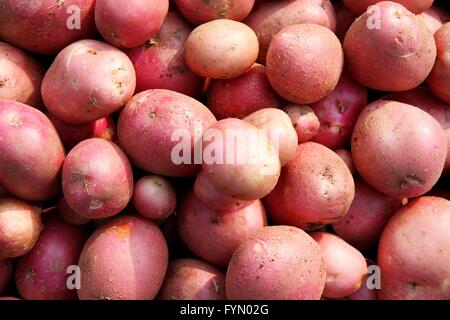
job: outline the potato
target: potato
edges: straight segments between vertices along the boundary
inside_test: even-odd
[[[194,195],[191,190],[185,196],[179,208],[177,223],[177,228],[180,236],[188,248],[197,256],[204,260],[217,265],[226,266],[230,260],[233,253],[242,241],[251,233],[261,229],[267,225],[266,213],[260,200],[255,200],[249,205],[237,210],[227,211],[215,211],[208,208]]]
[[[308,23],[321,25],[328,28],[334,32],[336,28],[336,17],[332,2],[328,0],[289,0],[285,1],[267,1],[256,7],[244,22],[246,24],[255,31],[258,37],[260,50],[259,48],[258,62],[262,64],[266,64],[267,51],[274,36],[285,27],[291,25]]]
[[[280,160],[276,148],[263,131],[252,125],[242,120],[231,118],[221,120],[211,126],[203,135],[203,160],[202,167],[207,177],[218,191],[224,194],[240,200],[254,200],[262,198],[272,191],[278,180],[280,173]]]
[[[218,19],[201,25],[193,30],[186,42],[184,50],[184,57],[187,64],[192,71],[201,76],[216,79],[229,79],[234,78],[243,74],[251,67],[256,60],[258,53],[258,40],[255,33],[245,24],[231,20],[225,19]]]
[[[144,170],[152,173],[167,176],[193,176],[199,171],[201,161],[196,161],[194,146],[200,142],[203,131],[216,122],[214,115],[200,102],[182,94],[167,90],[155,89],[142,92],[132,98],[121,112],[118,123],[118,142],[128,155],[134,164]]]
[[[165,239],[158,227],[150,221],[144,218],[125,215],[113,219],[103,224],[93,233],[84,246],[78,264],[81,269],[81,287],[78,291],[78,295],[81,300],[146,300],[154,298],[162,285],[168,264],[168,251]]]
[[[375,4],[374,9],[378,12],[375,20],[373,13],[366,12],[353,23],[346,34],[343,45],[346,59],[346,65],[355,78],[364,85],[373,89],[385,91],[403,91],[411,89],[419,85],[426,79],[432,68],[436,57],[436,47],[431,33],[420,18],[409,11],[403,5],[388,1]]]
[[[450,239],[448,231],[450,227],[450,202],[442,198],[434,197],[421,197],[411,201],[407,205],[400,209],[388,223],[381,237],[378,249],[378,263],[381,270],[381,289],[379,293],[379,299],[399,299],[404,300],[427,299],[450,300],[450,288],[449,284],[450,274],[450,256],[448,252],[450,247]]]
[[[62,1],[48,0],[31,1],[27,0],[3,0],[0,4],[0,38],[12,44],[20,47],[29,51],[41,54],[56,54],[66,46],[75,41],[81,39],[88,38],[95,35],[94,10],[95,0],[66,0]]]
[[[333,223],[341,219],[347,212],[354,198],[354,181],[348,168],[342,159],[331,150],[319,144],[312,142],[307,142],[299,145],[297,149],[296,158],[282,169],[280,180],[275,188],[266,198],[269,215],[274,223],[290,225],[309,230],[315,230],[325,225]]]
[[[428,9],[420,14],[419,16],[423,21],[427,27],[430,32],[434,34],[441,28],[443,24],[449,21],[450,21],[450,14],[449,12],[445,10],[445,8],[439,6],[433,5]]]
[[[133,63],[136,73],[136,93],[151,89],[166,89],[192,96],[196,96],[199,92],[203,83],[203,78],[197,75],[188,68],[185,62],[183,54],[184,45],[192,30],[190,25],[176,12],[169,12],[159,32],[142,45],[136,48],[125,51]]]
[[[220,270],[211,265],[200,260],[192,259],[179,259],[170,261],[166,277],[158,295],[158,299],[163,300],[226,300],[225,283],[225,274]]]
[[[354,168],[351,152],[345,149],[339,149],[334,151],[336,152],[334,153],[338,154],[345,163],[349,169],[352,175],[354,175],[356,171],[355,166]]]
[[[36,109],[21,103],[8,100],[0,100],[0,184],[9,192],[16,196],[26,200],[38,201],[50,199],[58,193],[60,171],[65,157],[64,149],[55,129],[47,117]]]
[[[344,59],[341,44],[333,32],[323,26],[310,24],[287,26],[274,36],[267,53],[266,70],[269,81],[276,92],[289,101],[298,104],[307,104],[319,101],[331,92],[336,86],[342,71]]]
[[[226,289],[228,299],[233,300],[319,300],[322,294],[325,283],[325,265],[319,246],[308,234],[297,228],[286,226],[270,226],[251,234],[246,240],[242,242],[234,253],[227,270],[226,279]]]
[[[130,99],[134,92],[136,84],[136,78],[134,68],[128,57],[121,51],[105,43],[94,40],[82,40],[73,43],[59,53],[48,70],[43,80],[41,89],[43,100],[49,112],[67,124],[71,125],[87,123],[107,116],[120,109]]]
[[[450,49],[450,22],[447,22],[436,32],[434,36],[437,48],[437,58],[434,66],[432,70],[427,79],[427,83],[430,88],[436,96],[448,103],[450,103],[450,54],[449,56]]]
[[[368,99],[368,94],[366,88],[352,78],[348,72],[344,70],[335,89],[331,93],[321,100],[310,105],[320,122],[320,127],[319,132],[310,140],[326,146],[334,150],[343,147],[349,143],[354,126],[360,112],[367,105]]]
[[[64,197],[60,197],[59,201],[58,199],[57,207],[59,215],[64,221],[72,225],[78,226],[87,224],[90,220],[89,218],[84,217],[76,212],[71,208],[69,206],[65,200]]]
[[[164,177],[153,175],[149,175],[141,178],[136,182],[132,199],[134,206],[139,213],[146,218],[156,220],[164,220],[175,210],[177,201],[176,193],[170,182]]]
[[[354,165],[361,176],[374,188],[392,197],[417,197],[429,191],[437,181],[442,173],[447,153],[447,139],[445,133],[437,121],[425,111],[407,104],[386,100],[378,100],[365,107],[357,120],[353,134],[351,146]]]
[[[319,132],[320,124],[319,120],[313,110],[309,106],[303,105],[287,104],[283,109],[289,116],[294,127],[296,131],[299,143],[307,142],[308,141]]]
[[[8,285],[12,277],[13,273],[13,265],[11,260],[9,259],[1,259],[0,262],[0,295],[4,292]]]
[[[280,108],[282,103],[281,98],[273,91],[267,78],[265,65],[255,64],[243,74],[235,78],[227,80],[212,80],[208,87],[207,96],[208,107],[218,119],[233,118],[237,118],[241,119],[258,110],[265,108]]]
[[[354,13],[359,16],[364,13],[369,6],[370,6],[381,2],[385,0],[343,0],[344,5],[348,8]],[[394,0],[392,1],[403,5],[410,11],[416,14],[423,12],[427,9],[430,8],[434,0]]]
[[[77,214],[85,218],[95,219],[99,219],[113,216],[124,210],[131,198],[133,193],[133,174],[131,166],[127,158],[121,149],[115,144],[99,138],[94,138],[83,141],[70,151],[64,163],[62,175],[62,188],[66,202]]]
[[[15,275],[16,285],[21,297],[27,300],[75,300],[77,297],[77,292],[68,288],[67,284],[67,280],[70,275],[67,271],[69,266],[76,265],[78,261],[87,234],[83,228],[72,226],[62,220],[58,217],[53,217],[44,224],[44,227],[35,246],[25,256],[19,257]]]
[[[336,14],[336,20],[337,24],[336,27],[336,32],[335,32],[340,41],[343,42],[344,39],[346,34],[352,23],[356,20],[357,16],[344,6],[345,5],[341,2],[337,2],[339,3],[334,4],[333,3]]]
[[[42,228],[41,219],[41,210],[22,201],[14,198],[0,198],[0,259],[13,258],[18,257],[23,255],[33,248],[38,238]]]

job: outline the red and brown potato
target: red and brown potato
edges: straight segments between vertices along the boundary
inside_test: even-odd
[[[222,271],[211,265],[200,260],[192,259],[177,259],[170,262],[163,284],[158,294],[157,298],[161,300],[226,300],[225,281],[225,275]]]
[[[42,228],[41,217],[41,210],[37,207],[32,206],[20,200],[13,198],[0,198],[0,259],[13,258],[18,257],[23,255],[33,248],[38,238]]]
[[[67,203],[64,198],[65,197],[60,197],[59,201],[58,199],[57,207],[59,215],[64,221],[72,225],[78,226],[87,224],[90,220],[90,219],[83,216],[74,211]]]
[[[441,28],[443,24],[449,21],[450,21],[450,12],[446,11],[445,8],[438,6],[434,5],[419,15],[422,19],[425,24],[430,32],[434,34],[437,31]]]
[[[227,80],[212,80],[208,87],[207,96],[208,107],[218,119],[233,118],[237,118],[241,119],[258,110],[265,108],[279,108],[282,104],[281,98],[277,95],[271,87],[267,78],[265,65],[255,64],[243,74],[235,78]]]
[[[303,105],[289,104],[283,108],[283,111],[287,113],[290,118],[293,125],[296,131],[299,143],[307,142],[319,132],[320,122],[318,118],[314,112],[309,106]]]
[[[327,95],[336,87],[342,71],[344,61],[342,48],[340,42],[333,32],[323,26],[311,24],[300,24],[286,27],[276,34],[270,44],[267,54],[266,68],[268,79],[275,91],[288,101],[298,104],[307,104],[319,101]]]
[[[0,259],[0,294],[2,294],[10,283],[13,273],[13,265],[11,260],[9,259]]]
[[[229,262],[233,253],[242,241],[250,234],[264,228],[267,224],[266,214],[263,206],[260,200],[255,200],[249,205],[237,210],[227,211],[214,211],[203,205],[191,190],[185,197],[182,202],[179,209],[177,223],[177,227],[179,234],[186,245],[195,255],[211,263],[222,266],[226,266]]]
[[[119,213],[128,205],[133,193],[133,174],[131,166],[126,156],[120,148],[115,144],[105,140],[96,138],[83,141],[71,150],[67,156],[63,166],[62,179],[62,188],[65,200],[70,207],[78,214],[83,217],[93,219],[99,219],[113,216]]]
[[[361,16],[352,24],[347,33],[343,44],[346,60],[346,65],[356,80],[373,89],[385,91],[403,91],[411,89],[421,84],[427,77],[433,67],[436,56],[436,46],[432,34],[420,18],[409,11],[401,5],[390,1],[386,1],[376,4],[373,10],[377,10],[378,19],[374,19],[371,13],[367,12]]]
[[[430,88],[436,96],[448,103],[450,103],[450,22],[446,22],[434,35],[437,48],[437,58],[434,66],[432,70],[427,79],[427,83]]]
[[[290,225],[309,230],[315,230],[325,225],[333,223],[341,219],[347,212],[353,200],[355,191],[353,178],[346,164],[337,154],[322,145],[312,142],[306,142],[298,146],[295,159],[282,169],[280,179],[276,187],[266,198],[269,215],[274,223]]]
[[[38,240],[32,250],[25,255],[19,258],[15,274],[16,286],[22,298],[28,300],[77,300],[77,291],[69,288],[68,287],[68,277],[72,274],[68,268],[71,266],[77,265],[80,254],[86,239],[86,231],[81,227],[77,227],[70,225],[62,220],[58,217],[54,217],[45,223]]]
[[[188,68],[185,62],[183,54],[184,45],[192,30],[189,24],[175,12],[169,12],[159,32],[142,45],[136,48],[125,51],[133,63],[136,73],[136,93],[151,89],[166,89],[192,96],[196,96],[199,92],[203,83],[203,79]]]
[[[192,31],[186,42],[184,50],[184,57],[187,64],[192,71],[201,76],[214,79],[229,79],[234,78],[243,74],[251,67],[256,60],[258,53],[258,40],[254,31],[244,24],[236,21],[225,19],[218,19],[201,25]]]
[[[7,100],[0,100],[0,184],[8,191],[14,195],[23,199],[35,201],[46,200],[58,194],[60,172],[65,158],[64,149],[56,131],[49,119],[43,113],[32,107],[18,102]]]
[[[351,152],[346,149],[337,149],[339,150],[335,150],[335,153],[339,155],[340,157],[345,163],[349,169],[352,175],[354,175],[356,171],[356,170],[353,163]]]
[[[403,5],[410,11],[416,14],[422,13],[433,5],[434,0],[392,0],[392,2],[398,3]],[[374,5],[385,0],[343,0],[344,5],[349,9],[355,14],[359,16],[365,12],[369,6]]]
[[[120,114],[117,130],[119,143],[135,165],[146,171],[156,174],[167,176],[191,176],[196,175],[200,168],[201,159],[196,161],[194,146],[200,142],[204,131],[216,121],[214,115],[200,102],[182,94],[164,89],[154,89],[139,93],[130,100]]]
[[[406,299],[410,300],[423,299],[431,300],[435,299],[444,300],[450,300],[450,288],[449,284],[450,274],[450,237],[448,231],[450,227],[450,202],[442,198],[434,197],[421,197],[411,201],[407,205],[400,209],[388,223],[381,237],[378,249],[378,263],[380,267],[381,277],[381,289],[379,293],[379,299]]]
[[[336,15],[330,0],[288,0],[286,1],[268,1],[264,2],[251,13],[244,22],[246,24],[255,31],[259,42],[259,50],[258,63],[266,64],[266,56],[270,43],[275,35],[285,27],[296,24],[310,23],[324,26],[334,32],[336,29]]]
[[[444,131],[436,120],[426,112],[414,106],[398,102],[386,100],[378,100],[365,107],[357,120],[353,134],[351,146],[354,165],[361,176],[374,188],[392,197],[416,197],[426,193],[433,187],[438,180],[443,170],[447,153],[447,138]]]
[[[135,90],[136,78],[133,65],[129,58],[121,51],[105,43],[94,40],[82,40],[73,43],[59,53],[48,70],[42,83],[41,91],[45,106],[56,117],[67,124],[73,125],[86,123],[100,119],[107,116],[120,109],[132,96]]]
[[[78,295],[81,300],[145,300],[154,299],[162,285],[168,264],[168,248],[163,235],[157,226],[149,220],[139,217],[125,215],[113,219],[101,225],[90,237],[84,246],[78,264],[81,270],[81,287],[78,291]]]
[[[226,281],[227,298],[233,300],[319,300],[324,289],[326,273],[324,260],[319,246],[310,236],[300,229],[287,226],[270,226],[252,234],[242,242],[234,253],[227,270]]]

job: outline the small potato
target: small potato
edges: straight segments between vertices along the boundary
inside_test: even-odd
[[[349,169],[352,175],[354,175],[356,171],[355,167],[354,166],[351,153],[348,150],[344,149],[339,149],[334,151],[336,152],[334,153],[338,154],[345,163]]]
[[[200,260],[190,259],[178,259],[170,261],[166,277],[157,298],[161,300],[226,300],[225,283],[225,275],[222,271],[211,265]]]
[[[307,142],[308,141],[319,132],[320,122],[313,110],[309,106],[303,105],[288,104],[288,105],[282,109],[287,113],[290,118],[293,125],[296,131],[299,143]]]
[[[448,103],[450,103],[450,22],[445,23],[434,35],[435,40],[437,48],[437,58],[434,66],[430,74],[427,79],[427,83],[430,88],[436,96]]]
[[[87,224],[90,220],[90,219],[85,217],[81,215],[76,212],[71,208],[69,206],[65,200],[63,196],[59,200],[57,205],[58,209],[59,216],[66,222],[72,225],[78,226]]]
[[[319,300],[322,294],[325,283],[326,272],[324,260],[319,246],[310,236],[300,229],[287,226],[270,226],[252,234],[242,242],[234,253],[227,270],[226,281],[227,298],[231,300]]]
[[[251,67],[256,60],[258,53],[258,40],[255,33],[249,27],[242,23],[231,20],[223,19],[219,19],[201,25],[193,30],[186,42],[184,52],[184,56],[187,64],[192,71],[201,76],[214,79],[229,79],[234,78],[243,74]]]
[[[435,0],[394,0],[392,1],[403,5],[410,11],[416,14],[423,12],[427,9],[430,8],[434,1]],[[344,5],[348,8],[354,13],[359,16],[364,13],[369,6],[374,5],[385,0],[343,0]]]
[[[11,260],[9,259],[1,259],[0,262],[0,294],[2,294],[5,290],[10,282],[13,274],[13,265]]]

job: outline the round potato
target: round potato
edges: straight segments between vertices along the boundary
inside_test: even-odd
[[[319,120],[313,110],[309,106],[303,105],[288,104],[288,105],[282,109],[287,113],[290,118],[293,125],[296,131],[299,143],[307,142],[318,133],[320,128],[320,124]]]

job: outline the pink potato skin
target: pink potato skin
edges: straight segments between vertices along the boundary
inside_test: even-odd
[[[226,300],[225,281],[225,275],[222,271],[211,265],[200,260],[192,259],[179,259],[170,261],[166,277],[158,294],[158,299],[163,300]]]
[[[343,45],[346,59],[346,65],[355,79],[370,88],[382,91],[404,91],[419,86],[427,77],[433,67],[436,56],[436,47],[433,36],[421,19],[410,12],[400,4],[388,1],[377,3],[374,8],[379,11],[379,27],[370,28],[366,26],[374,24],[372,14],[367,12],[358,18],[350,27],[345,37]]]
[[[61,197],[58,202],[57,205],[59,216],[66,222],[70,224],[75,226],[79,226],[87,224],[90,220],[89,218],[86,218],[77,213],[71,208],[69,206],[65,200],[64,197]]]
[[[337,21],[336,30],[336,35],[342,43],[344,39],[347,32],[351,25],[356,19],[358,16],[354,14],[348,9],[346,8],[342,2],[337,2],[339,3],[334,4],[334,6],[336,14],[336,23]]]
[[[207,94],[208,108],[213,112],[217,119],[236,118],[242,119],[252,113],[263,108],[277,108],[281,107],[282,102],[280,98],[271,87],[267,78],[265,65],[255,64],[243,74],[235,78],[227,80],[212,80],[208,88]]]
[[[193,176],[197,174],[201,166],[194,161],[194,145],[200,141],[202,133],[216,121],[214,115],[202,104],[192,98],[176,92],[162,89],[155,89],[142,92],[133,97],[121,112],[118,123],[118,142],[135,165],[146,171],[156,174],[167,176]],[[171,157],[174,151],[177,158],[182,153],[175,153],[176,146],[183,142],[191,147],[191,156],[188,160],[176,165]],[[175,141],[171,138],[175,130],[188,136]]]
[[[246,240],[242,242],[234,253],[227,270],[226,281],[227,299],[232,300],[319,300],[324,289],[326,273],[324,260],[319,246],[310,236],[300,229],[288,226],[270,226],[251,234]]]
[[[179,213],[177,223],[177,228],[180,236],[188,248],[197,256],[211,263],[222,266],[226,266],[230,260],[233,253],[242,241],[250,234],[261,229],[267,225],[266,213],[260,200],[256,200],[251,204],[243,208],[233,211],[215,211],[210,209],[203,205],[199,199],[197,199],[191,190],[185,197],[179,209]]]
[[[83,228],[70,225],[58,217],[54,217],[46,222],[38,240],[32,250],[25,255],[19,258],[15,275],[16,285],[21,297],[26,300],[76,300],[77,296],[76,290],[70,290],[67,286],[67,279],[71,274],[66,272],[69,266],[76,265],[86,238],[87,234]]]
[[[169,0],[130,0],[126,1],[120,0],[96,0],[95,9],[95,21],[97,29],[105,40],[116,47],[121,48],[133,48],[141,45],[158,32],[168,12],[169,4]]]
[[[312,142],[307,142],[299,145],[297,149],[296,158],[283,168],[277,187],[265,198],[269,214],[274,223],[294,226],[308,230],[315,230],[325,225],[333,223],[341,219],[347,212],[353,200],[355,191],[353,178],[344,161],[335,153],[322,145]]]
[[[135,90],[136,78],[133,64],[123,52],[105,43],[94,40],[80,40],[63,49],[57,56],[48,70],[42,83],[41,92],[46,108],[55,116],[65,123],[71,125],[82,124],[97,120],[107,116],[120,109],[132,96]]]
[[[131,166],[126,156],[120,148],[115,144],[99,138],[94,138],[83,141],[70,151],[64,163],[62,177],[62,188],[66,202],[76,213],[83,217],[93,219],[98,219],[110,217],[115,215],[122,211],[128,205],[133,193],[133,174]]]
[[[387,196],[378,191],[359,178],[355,180],[355,197],[350,208],[345,216],[340,220],[332,225],[334,230],[337,235],[350,244],[360,250],[364,250],[378,241],[385,225],[398,208],[400,208],[402,203],[402,199]]]
[[[29,51],[41,54],[56,54],[66,46],[75,41],[91,37],[95,35],[94,9],[95,4],[95,0],[66,0],[62,1],[48,0],[33,1],[27,0],[3,0],[0,5],[0,38],[12,44],[20,47]],[[80,24],[78,29],[77,23],[78,17]],[[78,10],[74,11],[74,6],[79,9],[79,16]]]
[[[64,149],[56,131],[49,119],[42,113],[34,108],[18,102],[0,99],[0,184],[12,194],[25,200],[40,201],[49,199],[58,193],[60,174],[65,155]]]
[[[192,30],[190,25],[176,12],[169,12],[159,32],[142,45],[136,48],[125,51],[134,65],[136,72],[136,93],[151,89],[167,89],[195,97],[199,92],[203,83],[203,79],[188,68],[185,62],[183,54],[184,45]]]
[[[433,5],[434,0],[393,0],[392,2],[398,3],[406,7],[410,11],[416,14],[422,13]],[[358,16],[362,14],[366,11],[369,6],[374,5],[385,0],[343,0],[344,5],[354,13]]]
[[[445,10],[445,8],[438,6],[434,5],[419,15],[423,20],[427,27],[430,31],[433,34],[441,28],[443,24],[449,21],[450,21],[450,14],[449,12]]]
[[[9,259],[1,259],[0,262],[0,295],[4,292],[8,285],[11,280],[13,273],[13,265],[11,260]]]
[[[310,23],[324,26],[334,32],[336,29],[336,15],[331,1],[327,0],[289,0],[285,1],[266,1],[254,9],[244,22],[246,24],[254,30],[258,37],[259,44],[260,48],[258,58],[258,62],[262,64],[266,64],[266,59],[267,53],[270,43],[275,35],[285,27],[296,24]]]
[[[335,89],[323,99],[315,103],[311,104],[311,107],[321,123],[319,131],[311,140],[326,146],[333,150],[341,148],[349,143],[354,126],[358,116],[362,109],[367,105],[368,99],[367,89],[362,85],[352,78],[348,72],[344,70]]]
[[[294,127],[296,131],[299,143],[307,142],[319,132],[320,122],[318,118],[314,112],[309,106],[303,105],[287,104],[283,109],[289,116]]]
[[[353,176],[356,172],[356,170],[353,163],[351,152],[346,149],[337,149],[339,150],[335,150],[335,153],[339,155],[340,157],[345,163]]]
[[[450,239],[448,231],[450,227],[450,202],[442,198],[434,197],[421,197],[411,201],[396,213],[386,226],[381,237],[378,249],[378,258],[377,262],[381,270],[381,289],[378,293],[379,299],[400,299],[415,300],[419,299],[434,300],[450,300],[450,286],[448,285],[450,277],[450,256],[448,252],[450,247]]]
[[[417,197],[429,191],[438,180],[443,170],[447,153],[447,138],[444,131],[436,120],[431,115],[420,109],[410,105],[398,102],[386,100],[378,100],[365,107],[357,120],[353,134],[351,146],[354,165],[361,176],[374,188],[392,197]]]
[[[269,47],[267,55],[266,70],[269,81],[276,92],[289,101],[298,104],[307,104],[319,101],[331,92],[337,86],[343,67],[344,59],[341,44],[333,32],[323,26],[311,24],[289,25],[275,35]]]
[[[101,225],[90,237],[85,244],[78,263],[82,272],[81,285],[78,294],[80,300],[147,300],[154,299],[162,285],[168,264],[168,251],[167,244],[159,228],[152,222],[141,217],[125,215],[113,219]]]
[[[434,66],[430,74],[427,79],[427,83],[430,88],[437,97],[450,104],[450,22],[446,22],[434,35],[437,48],[437,58]]]

